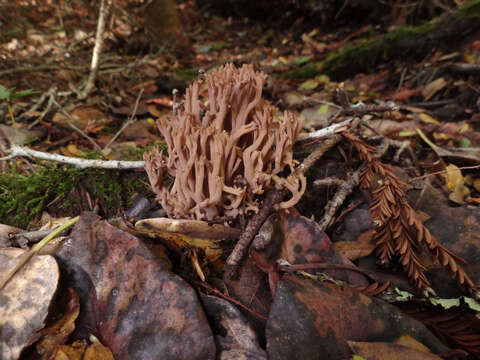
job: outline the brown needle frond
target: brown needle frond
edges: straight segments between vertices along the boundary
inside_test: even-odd
[[[359,157],[365,164],[365,169],[361,175],[360,187],[371,191],[373,198],[370,207],[375,228],[374,239],[376,243],[376,253],[382,262],[390,262],[394,258],[398,260],[415,286],[426,294],[435,294],[425,274],[426,268],[419,256],[420,251],[426,248],[441,265],[447,269],[450,273],[470,294],[477,293],[477,287],[458,263],[465,263],[465,261],[442,246],[423,223],[417,214],[407,202],[403,184],[395,175],[391,167],[382,163],[374,157],[375,148],[367,144],[348,132],[341,133],[358,152]]]

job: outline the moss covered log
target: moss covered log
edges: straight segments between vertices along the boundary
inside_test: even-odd
[[[439,49],[445,51],[453,51],[456,45],[469,34],[480,29],[480,0],[469,0],[457,12],[442,19],[437,19],[419,26],[400,26],[388,33],[378,37],[353,44],[347,44],[339,51],[328,56],[321,67],[308,64],[301,68],[293,70],[287,75],[294,77],[313,77],[321,73],[325,74],[337,79],[341,79],[356,73],[370,71],[374,69],[376,65],[396,59],[419,59],[425,56],[433,49]]]
[[[327,57],[323,64],[322,72],[336,78],[341,78],[350,74],[372,70],[375,65],[395,59],[409,57],[416,59],[423,57],[434,47],[445,51],[451,50],[451,46],[470,33],[480,28],[480,0],[470,0],[461,7],[456,13],[441,20],[435,20],[420,26],[400,26],[389,33],[378,38],[361,42],[357,44],[348,45],[340,51]]]

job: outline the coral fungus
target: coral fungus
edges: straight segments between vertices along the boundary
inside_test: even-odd
[[[292,194],[291,198],[279,204],[278,208],[288,208],[296,204],[305,190],[306,182],[303,172],[294,172],[293,145],[301,129],[301,123],[295,115],[286,111],[278,122],[273,120],[277,109],[262,99],[262,88],[266,77],[264,73],[254,71],[253,66],[244,64],[239,70],[231,63],[210,72],[187,88],[183,105],[174,115],[157,120],[157,125],[168,146],[168,158],[157,149],[145,156],[145,167],[157,199],[172,218],[215,220],[225,217],[231,218],[258,209],[258,196],[274,186],[287,188]],[[172,186],[168,189],[163,182],[164,172],[175,178]],[[208,96],[201,97],[205,84]],[[286,173],[290,175],[282,177]]]

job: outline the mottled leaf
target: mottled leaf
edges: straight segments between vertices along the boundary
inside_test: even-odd
[[[56,291],[60,273],[55,259],[50,254],[32,257],[10,280],[0,292],[0,359],[5,360],[17,359],[23,349],[38,339],[36,332],[43,328],[50,304]],[[5,274],[19,262],[26,253],[24,250],[11,248],[0,249],[0,275]]]
[[[269,314],[266,331],[268,357],[274,359],[316,359],[321,355],[322,360],[335,360],[347,358],[351,355],[347,340],[362,341],[380,341],[389,342],[406,333],[427,346],[435,352],[442,352],[448,350],[423,324],[404,315],[398,309],[383,301],[362,294],[349,287],[340,287],[331,283],[323,282],[316,282],[291,276],[285,276],[278,284],[276,295]]]
[[[215,357],[215,347],[211,331],[196,294],[185,281],[168,270],[168,266],[154,257],[138,238],[115,227],[91,213],[83,213],[72,234],[72,239],[60,249],[58,256],[65,268],[70,274],[70,282],[81,297],[82,311],[78,325],[84,337],[94,330],[103,344],[109,347],[117,359],[164,359],[210,359]]]

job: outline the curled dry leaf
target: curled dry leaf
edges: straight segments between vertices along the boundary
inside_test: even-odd
[[[10,247],[12,245],[12,241],[10,240],[10,236],[14,234],[22,231],[21,229],[11,226],[3,224],[0,224],[0,248]]]
[[[50,304],[57,289],[60,274],[57,263],[53,257],[48,255],[35,256],[23,267],[19,271],[0,291],[0,359],[5,360],[11,360],[18,359],[23,349],[38,339],[37,331],[43,328]],[[6,248],[0,250],[0,274],[5,274],[18,263],[27,252],[20,249]]]
[[[206,222],[198,220],[180,220],[165,218],[152,218],[139,221],[135,224],[135,229],[141,233],[149,236],[153,238],[161,238],[167,241],[167,246],[179,248],[195,248],[203,250],[208,260],[212,261],[217,259],[222,253],[219,242],[222,240],[235,240],[239,235],[241,230],[218,224],[210,224]]]

